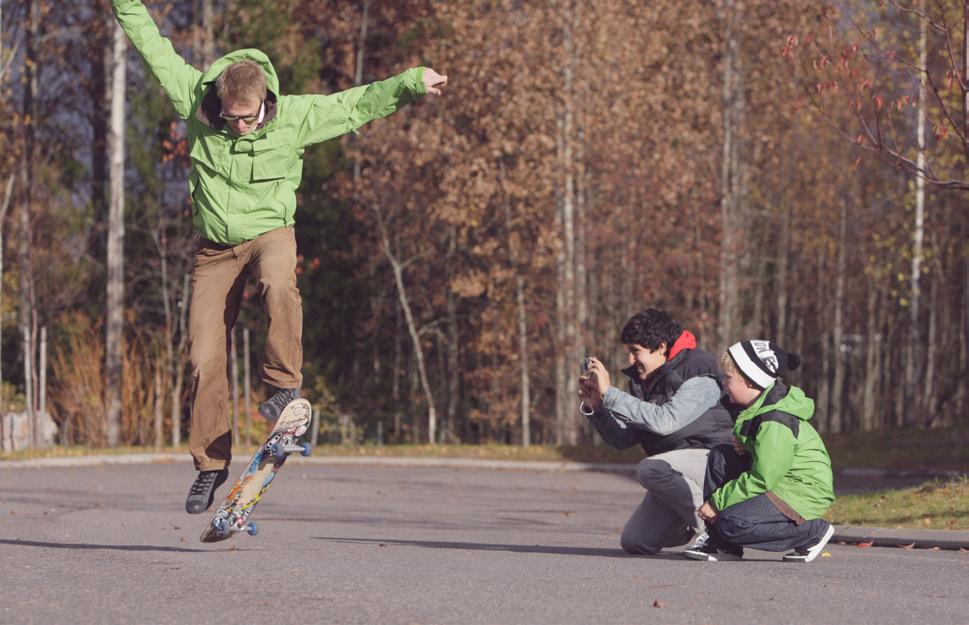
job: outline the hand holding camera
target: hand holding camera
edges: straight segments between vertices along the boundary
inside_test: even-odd
[[[611,385],[609,373],[601,362],[596,357],[587,356],[583,361],[581,369],[582,374],[579,378],[579,397],[586,407],[594,411],[601,403],[603,397]]]

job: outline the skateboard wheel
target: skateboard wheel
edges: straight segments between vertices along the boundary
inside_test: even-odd
[[[250,522],[247,526],[246,530],[249,535],[251,536],[255,536],[258,532],[258,528],[255,522]]]
[[[278,441],[280,442],[273,443],[270,449],[270,455],[276,458],[281,458],[286,457],[287,454],[285,449],[285,445],[282,441]]]
[[[312,446],[307,442],[303,442],[301,445],[302,448],[301,455],[305,457],[311,455],[312,451]]]

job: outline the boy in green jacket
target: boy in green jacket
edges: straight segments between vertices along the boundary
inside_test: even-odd
[[[800,357],[795,353],[788,353],[767,340],[744,340],[733,345],[721,356],[721,367],[726,375],[725,386],[732,402],[746,407],[738,417],[734,427],[735,443],[711,449],[704,486],[705,502],[697,512],[707,524],[707,536],[685,552],[687,558],[711,561],[742,559],[744,546],[769,551],[793,551],[782,558],[787,562],[811,562],[819,555],[834,533],[834,527],[820,517],[834,501],[831,463],[821,437],[809,422],[814,412],[814,402],[797,387],[785,385],[779,376],[800,366]]]
[[[194,226],[200,240],[193,275],[189,322],[192,412],[189,445],[198,473],[186,501],[187,513],[203,513],[213,502],[215,490],[226,478],[231,455],[231,428],[229,423],[227,366],[230,334],[239,312],[245,281],[253,275],[269,321],[261,376],[271,393],[259,410],[266,419],[273,422],[288,403],[298,397],[302,379],[302,311],[295,271],[297,262],[294,220],[305,147],[348,133],[426,94],[440,94],[448,79],[429,68],[414,68],[388,79],[330,95],[282,95],[275,70],[265,53],[252,49],[238,50],[220,58],[204,73],[185,62],[162,35],[140,0],[111,0],[115,17],[187,125],[191,163],[190,182]]]

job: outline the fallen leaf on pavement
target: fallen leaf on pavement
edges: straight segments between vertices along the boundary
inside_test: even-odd
[[[867,540],[869,541],[865,541],[859,542],[855,545],[859,548],[865,548],[872,547],[874,543],[873,544],[873,540]]]
[[[653,601],[652,607],[657,608],[661,608],[666,607],[666,603],[661,601],[657,599]]]

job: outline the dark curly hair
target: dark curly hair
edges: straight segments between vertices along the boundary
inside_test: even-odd
[[[638,313],[628,320],[622,329],[620,336],[622,344],[639,344],[651,350],[657,349],[661,343],[666,342],[666,354],[683,332],[682,325],[666,311],[659,310],[650,308]]]

